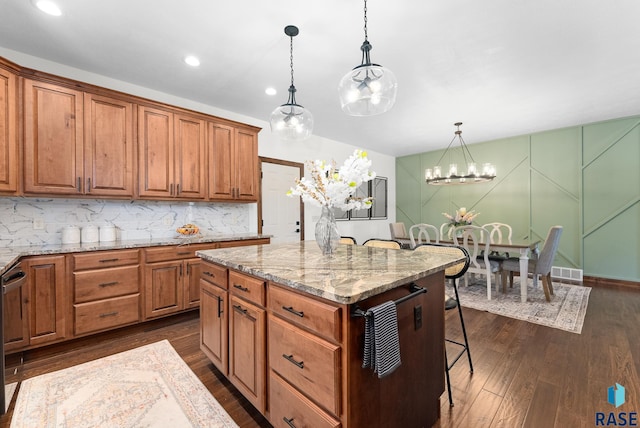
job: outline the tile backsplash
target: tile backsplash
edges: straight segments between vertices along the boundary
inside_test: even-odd
[[[198,225],[203,235],[246,233],[250,232],[250,204],[212,203],[208,202],[134,201],[43,198],[0,198],[0,246],[14,246],[60,244],[62,227],[70,225],[82,227],[88,225],[116,225],[119,240],[168,238],[176,236],[176,228],[188,222]]]

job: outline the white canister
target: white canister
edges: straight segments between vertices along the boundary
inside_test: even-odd
[[[111,242],[116,241],[116,227],[112,225],[104,225],[99,227],[99,238],[100,242]]]
[[[91,225],[86,226],[82,227],[81,234],[81,243],[93,243],[99,241],[99,230],[97,226]]]
[[[81,236],[80,232],[80,228],[76,226],[65,226],[62,230],[62,244],[76,244],[80,243]]]

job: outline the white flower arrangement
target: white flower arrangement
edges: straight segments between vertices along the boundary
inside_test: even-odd
[[[456,227],[464,225],[468,225],[472,224],[472,221],[481,213],[474,213],[474,211],[467,211],[465,207],[462,207],[456,211],[455,217],[447,213],[442,213],[449,221],[449,227]]]
[[[361,184],[374,179],[376,175],[374,171],[369,171],[372,162],[367,158],[367,152],[358,149],[348,158],[340,168],[336,167],[335,160],[329,163],[323,160],[307,161],[306,164],[310,171],[310,177],[305,177],[296,180],[296,185],[287,192],[288,196],[301,196],[304,202],[309,202],[317,206],[326,206],[332,208],[336,207],[346,211],[353,209],[367,209],[372,207],[372,198],[356,198],[352,196]]]

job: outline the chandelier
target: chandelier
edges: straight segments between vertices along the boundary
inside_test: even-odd
[[[383,113],[391,109],[395,102],[397,91],[397,81],[395,75],[388,69],[380,65],[371,63],[370,54],[372,47],[368,40],[367,21],[367,0],[364,0],[364,31],[365,39],[361,47],[362,55],[361,64],[350,71],[341,79],[338,89],[342,109],[346,113],[353,116],[370,116]]]
[[[270,117],[270,123],[271,131],[283,140],[292,141],[301,141],[310,137],[312,133],[314,121],[311,112],[300,105],[296,103],[295,95],[296,91],[294,84],[293,53],[293,37],[298,35],[299,31],[296,26],[290,25],[285,27],[284,31],[286,35],[290,37],[290,65],[291,83],[288,90],[289,94],[287,102],[273,110]]]
[[[437,185],[462,184],[469,184],[492,181],[496,175],[495,166],[489,163],[483,163],[481,172],[478,171],[477,165],[470,152],[461,135],[460,126],[463,122],[458,122],[453,125],[458,127],[453,138],[445,151],[433,169],[429,168],[425,169],[425,179],[428,184]],[[453,144],[456,139],[458,139],[465,165],[465,170],[459,172],[457,163],[449,163],[449,172],[445,175],[442,174],[441,162],[448,152],[450,160],[453,153],[449,153]]]

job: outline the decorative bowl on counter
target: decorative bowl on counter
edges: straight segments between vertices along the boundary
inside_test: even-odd
[[[194,224],[188,223],[176,229],[177,232],[181,235],[186,236],[190,236],[197,235],[199,232],[199,227]]]

